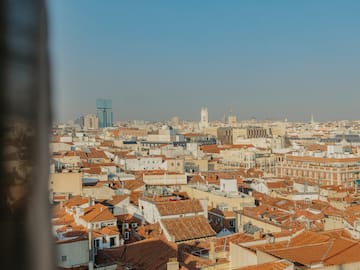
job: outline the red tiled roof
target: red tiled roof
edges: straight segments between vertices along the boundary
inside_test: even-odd
[[[280,258],[286,259],[290,261],[305,265],[309,265],[318,263],[322,263],[326,265],[334,265],[353,262],[360,261],[360,257],[355,255],[360,253],[360,244],[356,241],[344,237],[343,230],[335,230],[333,231],[317,233],[309,231],[304,231],[293,237],[288,241],[279,242],[274,244],[268,244],[256,247],[252,247],[252,249],[259,249]]]
[[[142,194],[142,191],[132,191],[130,195],[130,202],[133,204],[137,206],[139,205],[138,201],[140,198]]]
[[[271,189],[275,189],[286,188],[288,186],[286,182],[284,181],[277,181],[275,182],[266,182],[267,187]]]
[[[176,201],[158,202],[156,202],[156,206],[161,216],[176,215],[191,213],[197,213],[202,212],[204,211],[199,201],[200,200],[180,200]]]
[[[129,198],[129,195],[115,195],[111,198],[113,199],[105,202],[108,203],[112,205],[115,205],[128,198]]]
[[[52,221],[52,224],[55,225],[68,225],[74,222],[74,218],[69,214],[65,214],[65,215],[59,218]]]
[[[209,209],[209,213],[213,213],[219,215],[220,215],[225,218],[234,218],[236,217],[236,213],[233,211],[223,211],[219,209],[215,208],[214,208],[210,210]]]
[[[164,219],[160,220],[160,225],[168,232],[171,237],[173,237],[175,242],[185,241],[190,240],[211,237],[215,236],[216,232],[212,229],[207,220],[204,216],[195,216],[191,217],[187,217],[168,219]]]
[[[134,215],[128,214],[124,214],[115,216],[117,218],[118,222],[123,223],[136,223],[141,224],[142,220],[133,216]]]
[[[146,239],[151,238],[159,238],[161,235],[161,229],[158,221],[157,223],[144,225],[139,226],[136,231],[141,236]]]
[[[108,227],[103,227],[99,232],[100,234],[105,235],[118,235],[119,233],[118,228],[115,226],[106,226]]]
[[[259,264],[255,265],[238,268],[234,269],[237,270],[285,270],[290,268],[293,264],[287,261],[283,260],[278,260],[280,261],[276,261]]]
[[[89,222],[96,222],[103,221],[114,220],[116,219],[111,213],[108,209],[108,208],[101,204],[96,204],[94,205],[84,209],[84,215],[79,218],[81,218],[86,221]]]
[[[219,149],[218,145],[217,145],[213,144],[215,145],[204,145],[200,146],[200,150],[207,153],[220,153],[220,149]]]
[[[191,177],[189,181],[190,184],[202,183],[206,183],[206,180],[204,179],[199,175],[195,175]]]
[[[80,196],[75,196],[71,198],[68,201],[64,202],[63,206],[67,208],[71,208],[75,206],[79,206],[85,204],[89,202],[89,200],[88,198],[84,198]]]
[[[90,152],[87,153],[87,157],[90,158],[99,158],[108,159],[108,158],[104,152],[105,151],[97,150],[94,148],[90,148]]]
[[[146,184],[141,180],[125,180],[120,182],[124,185],[124,189],[125,188],[132,191],[140,188],[144,186]]]
[[[69,151],[65,153],[65,156],[78,156],[81,158],[79,159],[83,159],[86,160],[87,158],[87,156],[85,152],[81,151]]]
[[[162,269],[166,269],[166,264],[169,260],[171,258],[177,257],[177,251],[176,246],[167,241],[156,239],[150,239],[141,241],[131,243],[121,247],[117,248],[101,250],[98,251],[98,255],[96,257],[96,264],[107,264],[111,262],[118,263],[119,269],[124,269],[125,265],[130,265],[137,269],[155,270]]]

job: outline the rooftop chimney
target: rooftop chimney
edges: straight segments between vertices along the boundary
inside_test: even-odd
[[[214,265],[216,262],[216,256],[215,245],[215,241],[213,240],[211,241],[210,242],[209,258]]]
[[[167,262],[167,266],[166,270],[179,270],[179,261],[178,263],[177,258],[169,258],[169,261]]]

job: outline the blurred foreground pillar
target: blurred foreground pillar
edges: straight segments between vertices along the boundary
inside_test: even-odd
[[[0,250],[0,259],[1,269],[15,269],[46,270],[53,269],[53,253],[50,222],[50,214],[48,194],[48,179],[49,161],[48,150],[51,118],[48,48],[47,23],[45,1],[37,0],[0,0],[0,130],[1,173],[0,186],[0,228],[2,243]]]

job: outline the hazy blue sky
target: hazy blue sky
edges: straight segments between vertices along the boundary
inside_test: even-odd
[[[291,1],[191,0],[166,1],[146,0],[142,1],[132,0],[49,0],[50,30],[55,114],[58,120],[70,120],[83,113],[95,113],[95,98],[112,98],[115,120],[145,119],[150,120],[164,120],[176,115],[183,119],[199,120],[200,106],[208,106],[210,120],[219,119],[232,108],[240,120],[254,117],[261,119],[309,120],[312,112],[317,120],[360,119],[360,1],[339,0]]]

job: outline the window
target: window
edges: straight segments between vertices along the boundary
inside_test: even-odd
[[[129,240],[130,233],[129,232],[125,232],[124,234],[124,238],[125,240]]]
[[[230,220],[229,222],[229,226],[233,228],[235,227],[235,220]]]
[[[137,228],[138,224],[136,223],[132,223],[131,226],[133,228]]]
[[[115,245],[115,239],[116,241],[115,237],[111,237],[113,238],[110,238],[110,247],[116,246]]]
[[[61,260],[62,262],[66,262],[67,260],[67,256],[61,256]]]
[[[98,239],[97,239],[93,242],[95,242],[94,245],[96,248],[99,248],[100,244],[100,240]]]

